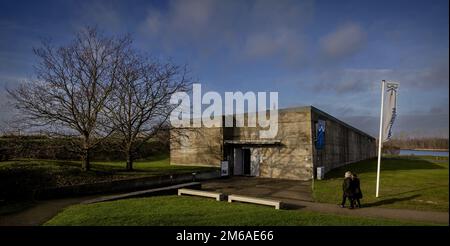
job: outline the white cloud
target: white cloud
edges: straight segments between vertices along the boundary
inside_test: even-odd
[[[149,13],[146,18],[143,25],[145,27],[145,31],[153,34],[157,34],[158,33],[160,29],[162,24],[161,21],[161,15],[156,11],[150,10]]]
[[[313,90],[330,91],[339,94],[362,93],[374,90],[382,79],[387,80],[400,82],[402,89],[405,90],[421,91],[425,89],[428,91],[438,90],[448,94],[449,80],[449,76],[448,59],[444,60],[438,61],[428,67],[413,69],[374,69],[370,68],[364,69],[355,69],[355,68],[336,70],[329,70],[319,74],[317,79],[312,87]]]
[[[238,59],[268,58],[269,56],[289,62],[298,58],[304,45],[303,36],[303,27],[312,19],[314,7],[313,1],[222,1],[200,0],[189,1],[173,0],[168,5],[167,9],[150,8],[147,15],[140,28],[142,34],[162,47],[167,51],[173,51],[181,47],[187,46],[192,54],[202,55],[217,51],[223,52],[225,50],[228,55],[234,62]]]
[[[375,86],[378,86],[378,82],[384,79],[389,79],[394,70],[390,69],[359,69],[349,68],[351,69],[333,70],[329,70],[322,73],[318,75],[318,79],[313,86],[313,90],[331,91],[339,94],[350,93],[365,92],[373,90]]]
[[[124,27],[124,18],[121,17],[120,12],[118,8],[118,2],[114,1],[109,2],[109,4],[105,4],[104,2],[96,1],[92,1],[88,2],[80,2],[80,8],[75,8],[75,10],[78,15],[77,21],[73,24],[78,28],[82,27],[87,24],[88,25],[97,25],[101,27],[106,28],[106,26],[108,30],[119,30]]]
[[[206,28],[212,16],[215,6],[215,2],[208,0],[196,0],[186,1],[181,0],[177,1],[171,1],[171,9],[172,25],[178,30],[185,29],[183,28],[190,27],[188,28],[191,32],[194,29],[199,32],[202,28]]]
[[[206,33],[211,26],[211,18],[216,10],[216,1],[200,0],[183,1],[181,0],[174,0],[169,2],[168,8],[165,12],[160,9],[153,8],[149,8],[147,16],[141,26],[141,30],[147,35],[164,39],[165,42],[175,40],[179,41],[183,39],[188,40],[194,38],[201,38],[200,35]]]
[[[449,123],[449,117],[448,113],[444,114],[427,113],[425,114],[415,114],[399,113],[397,117],[398,117],[394,125],[393,136],[395,138],[400,136],[406,132],[408,136],[417,137],[440,137],[447,138],[449,133],[448,127]],[[360,115],[362,116],[347,116],[340,118],[344,121],[374,136],[378,135],[379,120],[378,116]]]
[[[279,54],[290,59],[294,59],[301,55],[304,43],[299,35],[293,30],[283,29],[285,30],[281,30],[272,32],[259,32],[248,35],[244,47],[243,45],[244,54],[252,58],[262,58]]]
[[[320,42],[321,44],[322,52],[329,57],[334,58],[341,58],[353,54],[362,48],[362,47],[366,41],[366,33],[362,29],[359,24],[353,23],[347,23],[347,24],[340,26],[335,30],[327,35],[321,38]]]

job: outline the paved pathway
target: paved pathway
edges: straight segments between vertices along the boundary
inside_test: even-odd
[[[233,178],[211,180],[202,182],[202,190],[219,191],[225,194],[234,194],[261,197],[267,197],[279,199],[293,199],[303,201],[313,201],[311,193],[311,181],[303,181],[285,180],[265,178],[243,177],[231,177]]]
[[[56,199],[37,201],[33,206],[22,211],[16,213],[4,215],[0,215],[0,226],[34,226],[41,225],[55,216],[65,208],[71,205],[80,204],[85,204],[123,199],[148,195],[152,193],[154,194],[158,193],[166,193],[170,190],[186,187],[200,187],[200,182],[191,182],[170,186],[136,191],[132,192],[106,195],[94,195],[71,198]]]
[[[202,182],[202,189],[222,192],[226,194],[236,194],[276,199],[287,203],[290,209],[295,209],[343,215],[348,215],[405,220],[411,220],[444,224],[449,224],[449,213],[441,212],[420,211],[412,210],[371,207],[351,210],[341,208],[334,204],[315,203],[312,199],[311,194],[310,182],[256,178],[235,177],[231,179],[220,179]],[[53,217],[66,207],[101,197],[97,196],[91,196],[72,198],[41,201],[32,207],[15,214],[0,216],[0,226],[28,226],[41,225]]]
[[[83,201],[88,200],[94,198],[93,196],[88,196],[84,197],[81,197],[49,200],[39,201],[31,207],[17,213],[9,214],[0,216],[0,226],[34,226],[41,225],[49,220],[68,206],[81,203]]]
[[[234,177],[227,179],[221,179],[206,181],[202,183],[202,189],[206,190],[223,192],[228,195],[233,194],[245,195],[249,196],[270,198],[284,202],[292,209],[300,209],[304,210],[343,215],[351,215],[378,218],[382,218],[404,220],[410,220],[445,224],[449,225],[449,213],[443,212],[422,211],[401,209],[394,209],[374,207],[370,207],[352,210],[345,208],[341,208],[336,204],[315,203],[312,198],[310,181],[279,180],[275,179],[238,177]]]
[[[343,215],[361,216],[365,217],[380,218],[390,219],[407,220],[426,222],[436,223],[443,224],[449,224],[449,213],[442,212],[422,211],[401,209],[397,209],[381,208],[371,207],[356,209],[341,208],[337,205],[332,204],[318,203],[288,199],[283,199],[284,202],[293,206],[294,209],[304,209],[304,210]]]

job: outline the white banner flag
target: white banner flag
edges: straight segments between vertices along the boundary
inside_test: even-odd
[[[392,133],[392,128],[397,114],[396,109],[397,111],[397,92],[399,87],[399,83],[387,82],[386,85],[386,100],[384,105],[383,116],[383,142],[389,141],[391,139]]]

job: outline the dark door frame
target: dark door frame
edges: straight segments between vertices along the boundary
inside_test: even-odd
[[[251,174],[251,153],[250,149],[246,148],[244,148],[242,149],[242,153],[243,171],[243,175],[248,176],[252,175]]]

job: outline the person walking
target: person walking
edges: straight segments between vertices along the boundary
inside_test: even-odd
[[[354,207],[353,194],[354,188],[353,190],[352,177],[352,173],[349,171],[347,171],[344,176],[344,180],[342,186],[343,191],[343,195],[342,202],[340,206],[341,208],[345,208],[345,204],[347,199],[348,198],[350,202],[350,207],[348,208],[353,209]]]
[[[352,185],[354,189],[353,195],[354,201],[355,203],[356,201],[356,206],[359,208],[361,208],[360,198],[361,200],[363,196],[360,186],[360,179],[358,178],[356,173],[353,173],[352,176]]]

